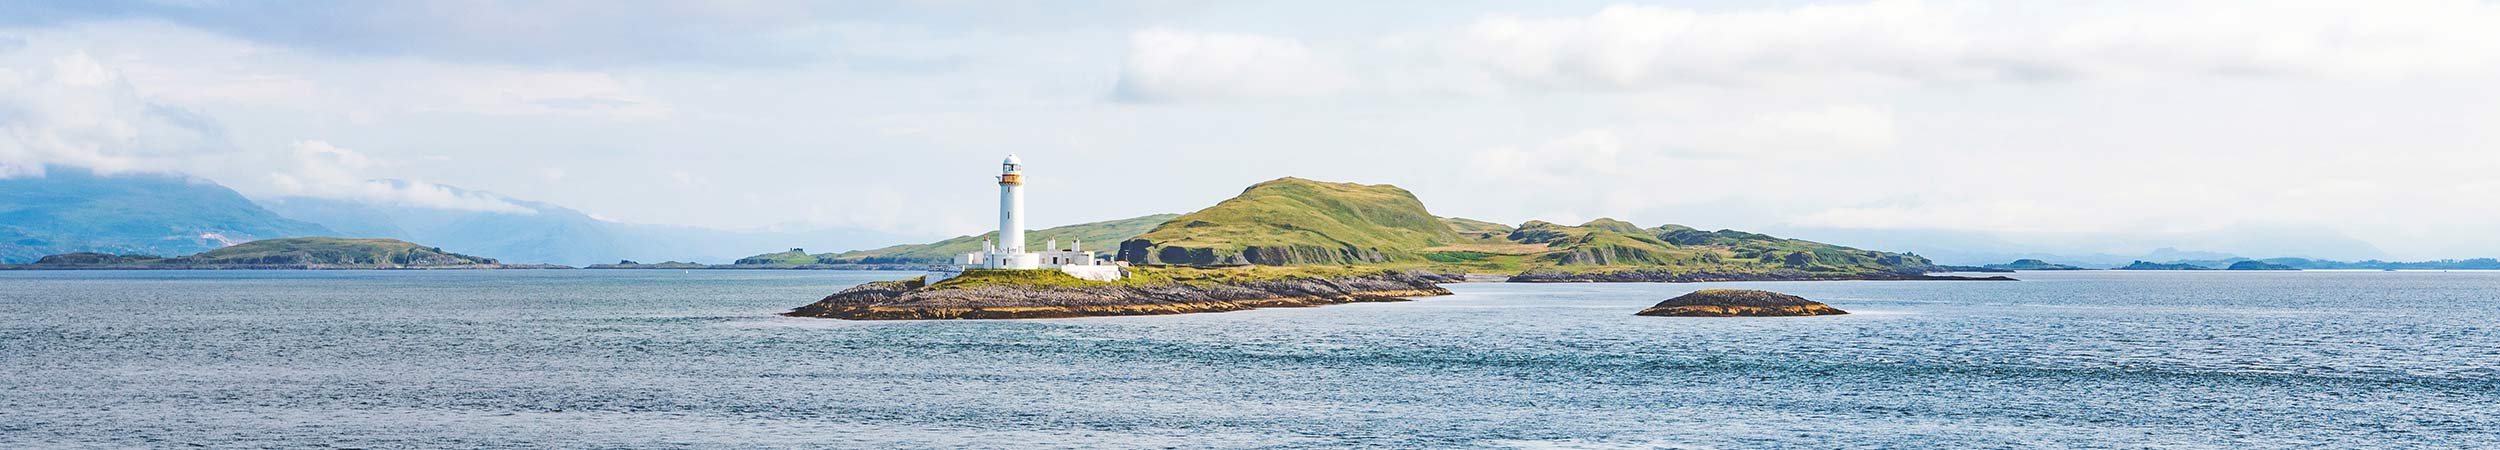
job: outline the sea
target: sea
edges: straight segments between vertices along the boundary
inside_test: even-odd
[[[1397,302],[1167,316],[995,321],[847,321],[775,315],[855,284],[916,274],[849,271],[501,270],[497,271],[0,271],[0,448],[1487,448],[1491,449],[1986,448],[2500,448],[2500,272],[2021,272],[2017,282],[1860,281],[1663,284],[1450,284],[1454,295]],[[1661,300],[1704,288],[1768,289],[1823,301],[1853,314],[1794,318],[1661,318],[1632,313]]]

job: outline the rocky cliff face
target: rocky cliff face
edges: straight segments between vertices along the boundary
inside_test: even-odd
[[[1374,275],[1327,278],[1302,278],[1220,283],[1175,283],[1137,286],[1119,285],[1083,286],[982,286],[932,290],[915,280],[868,283],[841,292],[784,314],[788,316],[868,320],[958,319],[1009,319],[1171,314],[1233,311],[1269,307],[1302,307],[1361,302],[1404,301],[1406,297],[1449,295],[1436,283],[1463,281],[1454,275],[1419,272],[1388,272]]]

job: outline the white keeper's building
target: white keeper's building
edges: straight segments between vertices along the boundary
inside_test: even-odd
[[[999,224],[999,238],[995,241],[985,240],[983,249],[957,256],[952,267],[941,267],[929,273],[926,282],[933,283],[958,276],[967,269],[1055,269],[1081,279],[1107,281],[1123,278],[1125,273],[1121,265],[1099,258],[1095,252],[1082,250],[1082,240],[1074,241],[1069,249],[1060,249],[1054,237],[1039,252],[1030,251],[1026,248],[1022,164],[1020,158],[1010,154],[1002,163],[997,182],[1000,187]]]

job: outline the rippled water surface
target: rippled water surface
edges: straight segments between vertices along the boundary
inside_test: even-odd
[[[1469,448],[2058,447],[2111,448],[2500,448],[2500,272],[2021,273],[2022,282],[1836,282],[1683,284],[1451,285],[1457,295],[1410,302],[1175,316],[1010,321],[854,322],[772,316],[849,285],[910,274],[818,271],[476,271],[464,272],[0,272],[0,447],[238,447]],[[1704,287],[1765,288],[1814,298],[1858,314],[1830,317],[1739,319],[1648,318],[1629,314],[1659,300]]]

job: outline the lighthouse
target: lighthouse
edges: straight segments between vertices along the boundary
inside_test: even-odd
[[[999,222],[999,239],[998,248],[994,255],[1000,258],[992,267],[1010,269],[1034,269],[1040,266],[1040,256],[1027,252],[1025,236],[1025,223],[1022,163],[1018,156],[1011,154],[1001,163],[1001,174],[996,178],[1000,189]]]
[[[1125,263],[1104,260],[1094,252],[1082,250],[1082,238],[1071,239],[1071,248],[1060,249],[1058,236],[1051,236],[1044,248],[1036,250],[1027,247],[1024,193],[1023,164],[1019,157],[1011,154],[1001,164],[996,180],[1000,189],[998,233],[995,240],[985,240],[981,249],[956,256],[953,263],[933,267],[923,282],[935,283],[963,275],[967,269],[1053,269],[1080,279],[1102,281],[1116,280],[1126,277]]]

